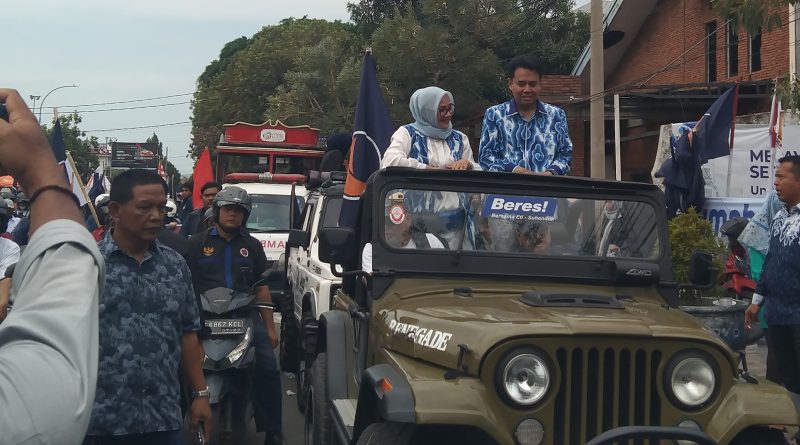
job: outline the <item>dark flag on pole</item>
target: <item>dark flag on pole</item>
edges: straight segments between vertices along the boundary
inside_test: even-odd
[[[709,160],[729,155],[733,145],[733,136],[735,129],[735,120],[737,108],[739,84],[736,84],[717,99],[706,112],[697,124],[694,131],[695,133],[692,139],[692,148],[699,156],[703,163]]]
[[[385,150],[389,145],[394,128],[394,124],[391,118],[379,86],[375,65],[368,50],[364,57],[350,152],[350,156],[344,194],[344,198],[339,218],[339,227],[353,227],[356,222],[360,197],[366,187],[366,182],[371,174],[380,168],[380,163]]]

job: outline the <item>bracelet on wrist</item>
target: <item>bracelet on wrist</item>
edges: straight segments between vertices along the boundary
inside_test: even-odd
[[[65,187],[54,184],[46,185],[37,189],[29,198],[30,205],[33,205],[37,198],[43,193],[47,191],[56,191],[61,193],[67,196],[80,208],[80,203],[77,197],[73,192]]]

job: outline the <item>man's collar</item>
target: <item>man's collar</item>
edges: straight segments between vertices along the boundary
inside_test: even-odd
[[[509,114],[512,115],[518,113],[518,109],[515,100],[512,98],[509,102]],[[546,110],[544,104],[541,100],[537,100],[536,105],[536,111],[543,114],[546,114]]]
[[[126,255],[130,256],[119,247],[113,237],[113,229],[108,229],[98,246],[100,252],[105,256],[118,251]],[[154,255],[158,255],[161,244],[156,238],[148,247],[149,252]]]

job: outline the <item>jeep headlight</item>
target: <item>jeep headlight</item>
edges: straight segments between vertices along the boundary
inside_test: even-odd
[[[668,389],[667,393],[671,395],[674,402],[687,409],[698,409],[710,401],[716,390],[717,374],[710,358],[706,354],[696,351],[677,354],[670,362],[665,374]]]
[[[507,359],[500,363],[498,379],[498,385],[510,401],[518,405],[529,406],[539,402],[546,394],[550,385],[550,374],[546,360],[537,352],[524,352],[515,354],[509,354]]]

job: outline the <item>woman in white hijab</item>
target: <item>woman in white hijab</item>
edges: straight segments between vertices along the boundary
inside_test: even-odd
[[[460,170],[480,169],[479,164],[475,162],[469,140],[465,134],[452,128],[452,122],[455,106],[452,94],[438,87],[432,86],[417,90],[412,96],[409,105],[414,122],[401,127],[393,134],[390,145],[386,150],[381,163],[381,167],[407,167],[423,169],[428,168],[442,168]]]

